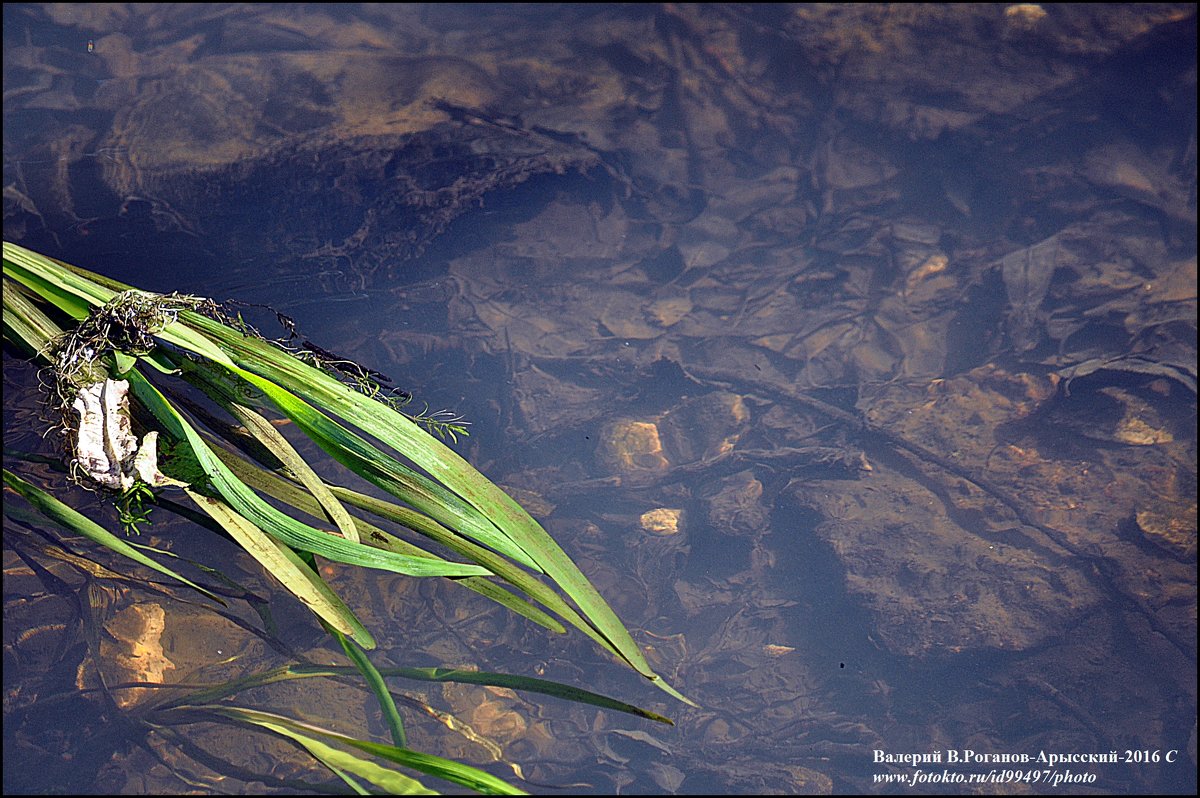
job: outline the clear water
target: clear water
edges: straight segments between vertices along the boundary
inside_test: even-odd
[[[279,310],[312,342],[388,375],[422,407],[460,414],[473,423],[457,450],[528,506],[602,591],[663,675],[701,708],[674,703],[577,636],[554,637],[449,584],[330,568],[331,581],[378,637],[377,666],[468,666],[559,679],[669,714],[673,728],[547,699],[395,681],[414,748],[471,761],[533,792],[661,793],[1070,791],[1195,793],[1195,33],[1191,7],[967,7],[491,6],[147,8],[5,5],[5,238],[144,288],[238,299],[270,335]],[[5,790],[16,792],[296,791],[300,782],[337,790],[331,776],[282,743],[233,727],[197,724],[157,730],[81,691],[90,594],[109,595],[108,618],[131,604],[164,608],[169,681],[209,682],[291,661],[338,659],[316,624],[232,548],[192,524],[157,516],[148,542],[212,563],[273,606],[273,627],[243,600],[218,617],[186,595],[81,575],[35,547],[44,524],[16,510],[5,519]],[[295,688],[255,693],[256,706],[353,728],[370,699],[348,683],[306,679]],[[5,351],[5,448],[52,453],[39,434],[33,371]],[[663,450],[624,468],[628,423],[655,424]],[[681,531],[655,535],[643,515],[681,510]],[[115,524],[114,511],[78,490],[70,499]],[[9,466],[61,486],[53,470],[11,461]],[[383,723],[370,712],[364,732],[386,740]],[[963,763],[966,750],[998,758]]]

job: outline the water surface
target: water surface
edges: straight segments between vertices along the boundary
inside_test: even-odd
[[[559,679],[649,707],[676,719],[671,728],[538,697],[401,683],[413,747],[474,762],[534,792],[663,793],[1064,791],[1195,793],[1196,257],[1195,23],[1192,6],[444,6],[57,6],[5,5],[5,239],[142,287],[254,302],[264,331],[282,311],[310,341],[388,375],[422,407],[464,415],[473,425],[457,450],[531,509],[609,600],[658,670],[701,707],[675,704],[576,636],[554,637],[449,584],[331,569],[330,578],[381,641],[375,664],[469,666]],[[273,627],[246,601],[215,617],[181,594],[84,577],[41,551],[35,518],[5,516],[5,791],[289,791],[333,780],[286,745],[224,726],[154,730],[87,697],[86,606],[163,622],[168,680],[212,681],[301,657],[333,662],[334,650],[313,621],[228,544],[162,514],[148,540],[189,558],[224,561],[241,584],[276,607]],[[347,684],[306,680],[301,688],[261,694],[262,707],[334,723],[358,724],[366,696]],[[33,371],[5,353],[5,447],[42,453]],[[72,491],[71,500],[115,524],[115,514],[90,493]],[[64,485],[46,466],[18,465],[21,472]],[[387,735],[377,717],[361,733]]]

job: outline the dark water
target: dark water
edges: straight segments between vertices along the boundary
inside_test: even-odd
[[[612,604],[657,669],[701,708],[676,704],[575,636],[553,637],[446,583],[333,569],[331,580],[380,641],[375,664],[466,666],[560,679],[668,714],[673,728],[533,696],[395,682],[414,748],[472,762],[535,793],[989,792],[1194,793],[1196,785],[1196,249],[1195,23],[1192,6],[677,6],[134,7],[5,5],[5,239],[147,289],[238,299],[268,334],[284,312],[308,340],[388,375],[422,407],[460,414],[473,423],[457,450],[531,509]],[[301,782],[336,791],[332,777],[285,744],[233,727],[200,724],[152,730],[136,710],[105,706],[86,688],[88,617],[161,618],[166,681],[212,682],[303,658],[327,663],[340,657],[308,615],[225,542],[160,512],[147,541],[205,563],[219,562],[251,594],[272,598],[269,622],[246,600],[219,616],[183,594],[81,573],[45,554],[37,520],[15,509],[5,519],[5,791],[14,792],[295,791]],[[366,695],[347,683],[308,680],[253,695],[257,706],[387,739]],[[38,432],[34,373],[5,350],[5,448],[52,453]],[[115,523],[115,513],[89,492],[72,491],[71,502]],[[9,468],[61,487],[61,474],[6,457]]]

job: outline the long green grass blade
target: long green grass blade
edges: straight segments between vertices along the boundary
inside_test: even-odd
[[[523,692],[534,692],[566,700],[633,715],[668,725],[674,725],[672,720],[664,716],[607,696],[553,681],[493,672],[440,668],[387,667],[376,669],[385,678],[397,677],[425,681],[459,683],[503,687]],[[209,687],[205,687],[187,695],[167,698],[155,708],[168,709],[184,704],[212,703],[247,690],[296,679],[337,676],[353,676],[359,670],[352,666],[293,664],[278,667]]]
[[[407,468],[296,396],[272,381],[238,368],[237,373],[265,393],[285,416],[293,421],[326,452],[354,472],[405,500],[422,512],[438,518],[441,522],[466,534],[518,561],[536,567],[526,553],[514,545],[480,514],[477,509],[465,504],[455,495]],[[423,432],[427,444],[436,440]],[[400,414],[392,413],[398,420],[403,418]]]
[[[364,678],[380,706],[391,734],[394,745],[402,748],[407,746],[403,724],[391,694],[382,676],[364,652],[349,638],[333,629],[334,635],[348,657]]]
[[[424,668],[394,667],[379,670],[385,676],[396,676],[424,681],[460,683],[502,687],[518,691],[535,692],[578,703],[583,703],[631,714],[668,725],[675,725],[670,718],[594,692],[553,681],[502,673],[441,668]]]
[[[457,535],[413,510],[360,494],[338,486],[329,486],[332,492],[348,503],[362,506],[380,515],[439,541],[446,540],[450,548],[500,577],[508,579],[510,571],[524,576],[544,590],[560,604],[567,606],[553,592],[495,553]],[[220,447],[214,447],[213,451],[235,475],[250,487],[313,516],[319,513],[319,508],[310,496],[287,481],[261,468],[256,467]],[[537,607],[492,582],[480,577],[467,577],[454,580],[457,584],[472,590],[557,633],[565,633],[565,627]],[[361,537],[367,544],[414,556],[435,558],[434,554],[425,551],[359,518],[354,518]],[[513,582],[518,588],[523,585]]]
[[[371,761],[328,745],[312,737],[300,733],[288,725],[260,717],[239,717],[230,713],[224,713],[243,721],[256,725],[293,740],[303,746],[312,755],[336,773],[344,771],[359,777],[392,795],[438,794],[417,780]]]
[[[180,314],[180,320],[201,331],[226,349],[239,366],[258,375],[308,401],[327,409],[403,454],[437,481],[467,501],[505,533],[514,545],[520,545],[511,530],[514,502],[458,455],[415,423],[390,408],[355,391],[323,372],[295,359],[264,341],[243,336],[204,316],[185,311]]]
[[[521,549],[512,545],[478,510],[447,489],[399,462],[283,388],[253,373],[231,367],[220,373],[212,365],[182,362],[185,378],[223,404],[246,401],[245,390],[260,389],[274,407],[282,412],[329,455],[355,473],[443,524],[494,548],[533,569],[540,570]],[[239,377],[249,382],[235,398],[229,381]]]
[[[589,636],[597,643],[617,656],[620,656],[607,639],[600,635],[560,596],[544,583],[498,555],[463,538],[406,508],[340,487],[334,487],[333,491],[342,501],[418,531],[479,564],[516,587]]]
[[[50,300],[61,309],[76,319],[83,319],[93,307],[102,305],[110,300],[115,292],[98,284],[92,280],[64,269],[56,262],[45,256],[5,241],[3,247],[4,274],[28,286],[39,295]]]
[[[127,558],[183,583],[224,606],[225,602],[214,594],[147,556],[69,506],[8,470],[3,469],[4,484],[25,498],[39,511],[61,525]]]
[[[98,279],[98,275],[68,265],[4,241],[4,274],[23,283],[73,317],[83,319],[92,308],[101,306],[113,299],[119,290],[133,290],[126,287],[119,289],[106,287],[105,282],[118,286],[122,284]],[[233,365],[225,352],[197,330],[177,322],[171,322],[156,334],[167,343],[186,348],[216,363],[226,366]]]
[[[62,328],[44,314],[27,294],[25,286],[5,276],[3,284],[3,323],[6,330],[5,338],[20,344],[32,353],[39,353],[48,342],[62,333]]]
[[[383,569],[413,576],[466,576],[487,574],[486,570],[477,566],[400,555],[347,541],[336,535],[319,530],[289,517],[265,502],[233,475],[211,451],[196,431],[136,368],[127,373],[133,393],[168,431],[178,439],[187,441],[193,454],[220,493],[236,511],[257,527],[286,544],[340,562]]]
[[[320,371],[297,361],[262,341],[234,334],[215,321],[184,310],[179,319],[201,330],[226,349],[238,365],[292,391],[302,397],[330,410],[404,455],[480,511],[562,588],[619,656],[649,679],[662,681],[649,666],[641,652],[617,616],[556,542],[512,499],[448,447],[427,434],[420,427],[386,407],[354,391]]]
[[[370,634],[352,612],[322,579],[285,545],[268,536],[221,501],[198,493],[190,489],[184,489],[189,498],[227,531],[234,540],[256,560],[278,581],[334,629],[353,638],[366,648],[374,648],[375,642]]]
[[[501,532],[507,542],[488,544],[548,575],[576,605],[594,639],[670,695],[688,703],[692,703],[655,674],[627,630],[609,606],[556,542],[512,499],[448,447],[405,416],[353,390],[326,373],[300,361],[262,339],[246,335],[202,314],[180,309],[177,319],[157,335],[163,341],[196,353],[247,379],[246,371],[259,377],[254,383],[275,400],[307,402],[328,411],[404,456]],[[5,243],[5,272],[32,285],[77,318],[82,304],[101,305],[116,291],[126,288],[118,283]],[[316,531],[310,527],[279,529],[263,523],[263,529],[273,534],[305,537]],[[476,516],[460,513],[457,522],[446,525],[471,535],[480,531],[463,528]],[[340,433],[328,428],[326,442],[348,442]],[[305,431],[310,433],[325,423],[312,414],[304,416],[313,422]],[[362,450],[355,455],[368,464],[375,458]],[[308,412],[293,403],[290,411],[303,416]]]
[[[214,705],[190,706],[189,708],[217,713],[244,722],[276,725],[301,734],[313,734],[357,749],[370,754],[452,782],[484,794],[501,795],[523,795],[527,793],[500,779],[476,768],[439,757],[393,746],[361,740],[310,724],[274,714],[241,707]]]
[[[278,459],[294,478],[312,494],[330,520],[334,522],[344,538],[358,544],[360,539],[355,523],[347,511],[330,491],[321,479],[270,422],[246,406],[231,401],[227,406],[232,413],[273,456]]]
[[[217,323],[198,314],[182,311],[179,318],[201,330],[228,349],[231,357],[241,366],[287,388],[306,399],[330,410],[410,458],[413,462],[478,509],[558,583],[617,654],[649,679],[659,680],[620,620],[560,547],[514,500],[476,471],[468,462],[416,425],[382,405],[354,391],[320,371],[298,362],[263,341],[234,334]]]
[[[363,787],[347,773],[326,760],[320,760],[325,765],[347,785],[354,794],[363,796],[372,795],[371,791]]]

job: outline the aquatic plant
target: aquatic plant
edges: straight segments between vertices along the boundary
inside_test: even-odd
[[[407,750],[398,713],[382,677],[364,653],[376,645],[370,632],[320,574],[315,558],[420,577],[446,577],[557,633],[573,627],[670,695],[691,704],[652,670],[623,624],[567,554],[523,508],[444,443],[466,431],[456,419],[404,413],[406,395],[385,389],[378,374],[312,345],[298,351],[262,336],[228,308],[198,296],[148,293],[6,242],[4,246],[4,338],[44,363],[50,403],[69,448],[69,468],[76,482],[113,497],[125,528],[136,531],[153,506],[177,506],[162,495],[178,490],[319,617],[372,688],[390,724],[394,746],[349,740],[308,723],[215,702],[232,689],[161,704],[159,708],[221,715],[290,737],[344,778],[348,772],[385,790],[420,789],[381,771],[378,765],[328,745],[329,740],[485,791],[507,791],[512,785]],[[4,484],[58,524],[219,601],[214,595],[7,468]],[[397,499],[385,501],[323,479],[275,425],[292,425],[344,468]],[[661,715],[563,685],[504,676],[511,684],[666,721]],[[441,546],[447,553],[413,544],[368,521],[365,514],[400,525]],[[134,432],[134,418],[145,419],[141,437]]]

